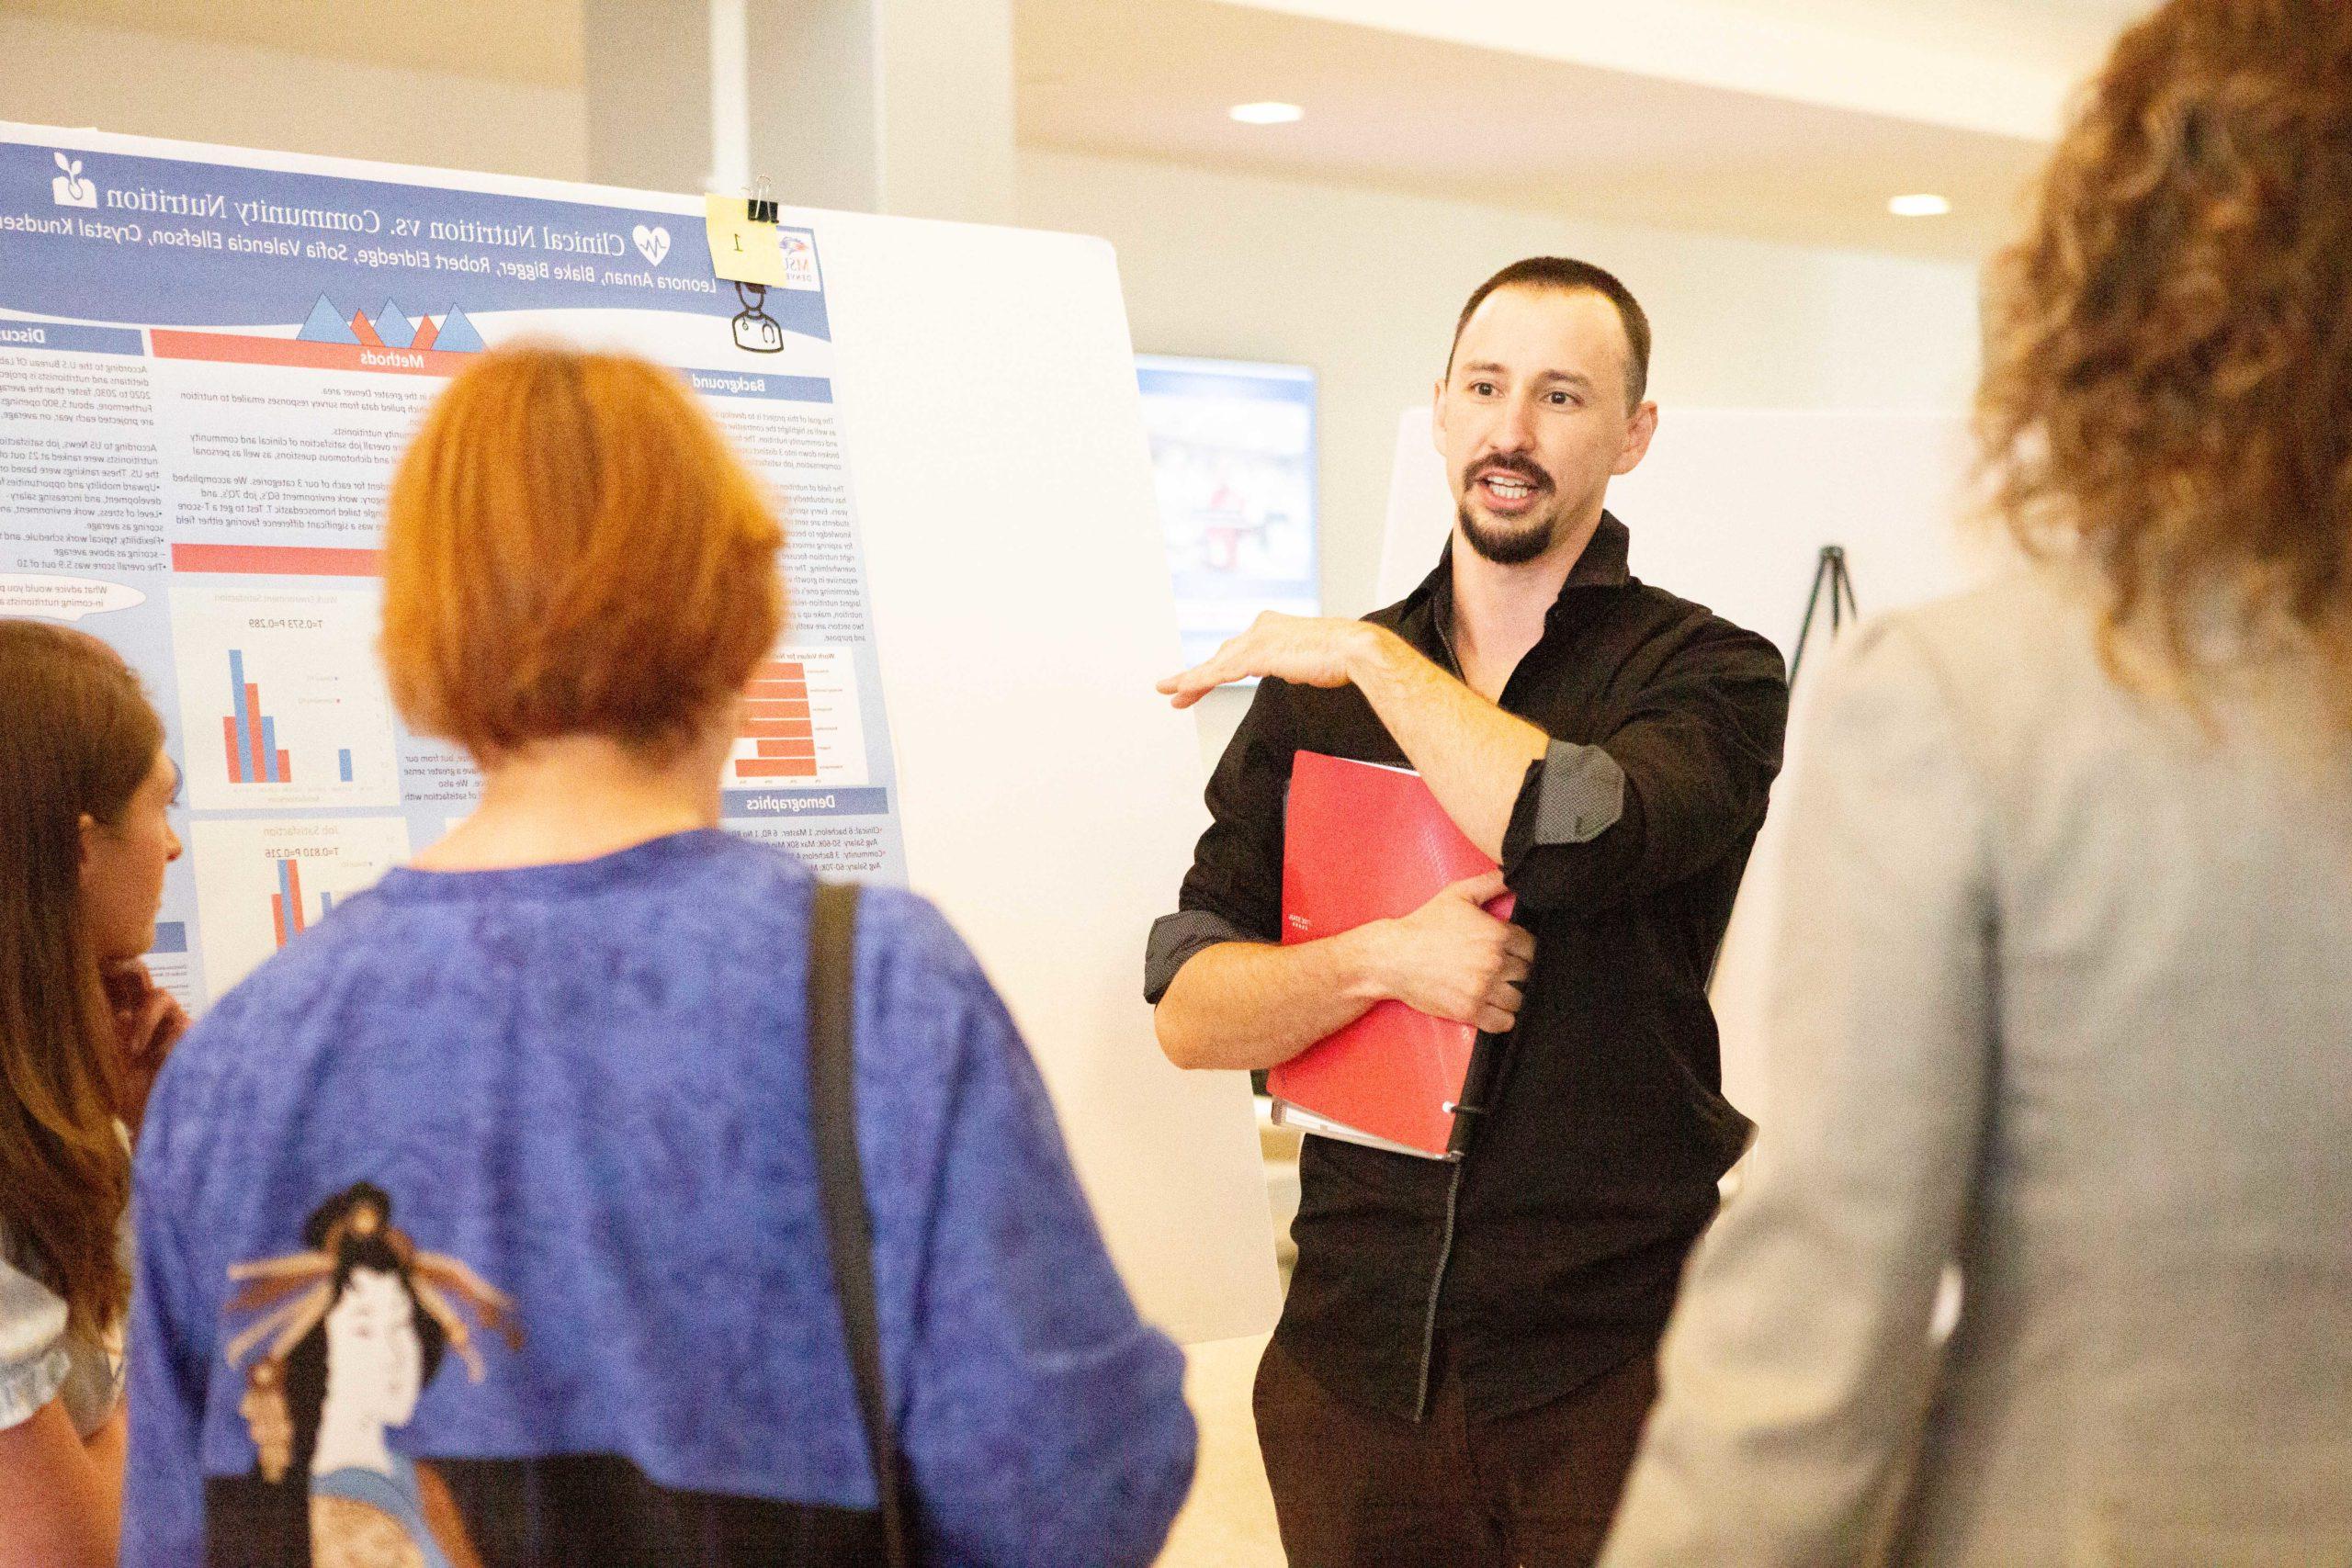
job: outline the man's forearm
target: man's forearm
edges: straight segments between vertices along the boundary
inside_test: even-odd
[[[1430,661],[1401,638],[1383,628],[1374,629],[1350,665],[1351,677],[1451,818],[1486,853],[1498,860],[1529,764],[1545,756],[1550,739],[1543,729],[1499,708]]]
[[[1249,942],[1226,942],[1203,950],[1184,964],[1154,1010],[1155,1027],[1161,1048],[1176,1066],[1186,1068],[1261,1069],[1277,1066],[1356,1019],[1386,994],[1374,974],[1374,953],[1380,937],[1375,923],[1329,939],[1287,946]]]

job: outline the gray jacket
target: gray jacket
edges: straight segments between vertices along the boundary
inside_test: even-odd
[[[1972,595],[1879,620],[1849,642],[1815,693],[1787,782],[1767,1040],[1770,1100],[1747,1183],[1694,1258],[1662,1355],[1663,1386],[1604,1565],[1855,1564],[2352,1564],[2352,739],[2290,703],[2233,705],[2207,730],[2176,705],[2127,693],[2104,674],[2080,604],[2048,573],[2019,573]],[[1939,1347],[1929,1316],[1947,1264],[1964,1280],[1958,1329]]]

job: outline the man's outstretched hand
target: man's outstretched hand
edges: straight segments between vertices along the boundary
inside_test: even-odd
[[[1223,644],[1210,659],[1192,669],[1157,682],[1156,690],[1171,697],[1173,707],[1187,708],[1214,688],[1237,680],[1270,677],[1305,685],[1332,687],[1353,683],[1359,662],[1375,649],[1381,630],[1367,622],[1336,617],[1298,617],[1268,611],[1260,615],[1247,631]]]

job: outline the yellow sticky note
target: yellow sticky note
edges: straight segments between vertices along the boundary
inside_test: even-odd
[[[751,221],[747,198],[710,195],[706,197],[706,219],[715,276],[720,279],[780,287],[787,286],[786,265],[775,224]]]

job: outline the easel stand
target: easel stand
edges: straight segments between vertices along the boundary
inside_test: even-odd
[[[1809,642],[1811,628],[1826,592],[1830,637],[1833,643],[1849,619],[1859,620],[1860,615],[1844,549],[1839,546],[1832,545],[1822,547],[1790,670],[1790,683],[1794,685]]]

